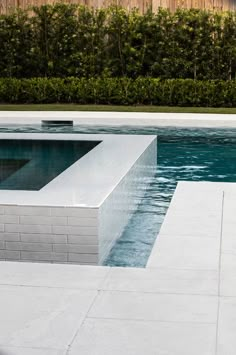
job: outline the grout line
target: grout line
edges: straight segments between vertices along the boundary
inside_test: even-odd
[[[222,247],[223,233],[223,229],[224,211],[225,193],[223,190],[222,202],[222,206],[221,221],[220,239],[220,251],[219,260],[218,269],[219,273],[218,284],[218,296],[220,296],[221,276],[221,272],[220,274],[221,269],[222,257],[221,258],[222,252]]]
[[[68,250],[68,243],[69,245],[68,241],[69,243],[68,233],[66,236],[66,241],[67,253],[66,251],[67,257],[67,264],[69,261],[69,250],[68,252],[69,248]],[[67,226],[68,224],[68,215],[67,217]],[[55,242],[54,244],[56,244]]]
[[[110,289],[106,288],[102,288],[98,290],[101,291],[103,291],[105,293],[119,293],[123,294],[127,293],[134,294],[141,294],[146,295],[144,294],[151,295],[168,295],[181,296],[191,296],[210,297],[217,297],[217,293],[213,294],[214,293],[193,293],[185,291],[179,292],[163,291],[159,290],[155,291],[135,290],[124,290],[112,288]]]
[[[106,282],[109,278],[112,273],[112,267],[108,267],[108,270],[104,277],[99,284],[98,289],[98,291],[105,291],[104,286]]]
[[[9,343],[0,343],[0,355],[7,355],[4,351],[4,354],[1,353],[1,348],[6,349],[26,349],[41,350],[45,350],[43,351],[50,350],[48,351],[53,350],[57,351],[62,350],[62,351],[64,350],[63,348],[51,347],[41,347],[35,346],[17,345],[9,345]]]
[[[1,285],[0,283],[0,288],[3,287],[9,287],[9,288],[13,287],[17,287],[36,288],[41,288],[50,289],[67,290],[86,291],[94,291],[98,292],[99,291],[97,288],[87,287],[66,286],[56,286],[40,285],[22,284],[12,284],[2,283]],[[51,261],[52,264],[54,262],[52,261]],[[49,263],[51,263],[50,262],[46,262]]]
[[[100,293],[100,291],[97,291],[97,293],[94,298],[89,307],[88,308],[88,309],[84,317],[75,333],[67,347],[65,354],[65,355],[69,355],[70,350],[75,340],[78,335],[81,328],[84,324],[87,317],[89,313],[96,301]]]
[[[197,293],[185,292],[155,291],[133,290],[129,290],[107,289],[102,286],[102,285],[106,280],[108,278],[108,274],[104,279],[101,280],[100,285],[99,285],[94,288],[90,287],[68,286],[51,286],[47,285],[19,284],[15,284],[0,283],[0,289],[2,286],[7,287],[18,287],[35,288],[58,289],[65,289],[83,291],[101,291],[104,293],[115,293],[126,294],[128,293],[133,294],[152,295],[185,296],[209,297],[217,297],[217,294],[207,293]],[[225,296],[223,297],[232,298],[236,298],[236,296]]]
[[[193,321],[185,320],[187,321],[175,320],[177,321],[171,320],[152,319],[130,318],[114,317],[100,317],[90,316],[85,318],[88,319],[102,320],[121,321],[140,322],[163,323],[168,323],[173,324],[171,323],[178,324],[194,324],[198,325],[200,324],[205,325],[203,324],[210,325],[215,325],[215,322],[209,322],[197,321]]]
[[[127,267],[127,269],[133,269],[140,270],[138,269],[145,270],[149,270],[146,272],[150,272],[150,270],[157,271],[167,271],[165,270],[172,271],[170,270],[177,271],[188,271],[192,272],[197,271],[202,272],[206,271],[213,272],[217,272],[218,269],[217,268],[213,269],[206,268],[204,269],[194,268],[176,267],[171,267],[155,266],[151,266],[149,267],[139,268],[131,267]],[[120,267],[123,268],[124,270],[124,267]]]
[[[218,301],[217,314],[216,333],[215,352],[216,355],[218,354],[218,344],[219,326],[219,321],[220,303],[220,297],[221,279],[221,264],[222,260],[221,256],[222,252],[222,248],[223,230],[224,210],[225,196],[225,192],[223,189],[222,202],[221,223],[220,236],[220,248],[219,253],[218,272]]]

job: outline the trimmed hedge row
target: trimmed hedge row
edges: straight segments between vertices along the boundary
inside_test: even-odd
[[[136,79],[126,78],[109,78],[105,77],[85,79],[86,78],[34,78],[30,79],[0,78],[0,103],[30,103],[34,104],[45,103],[63,103],[96,104],[131,105],[149,105],[172,106],[193,106],[216,107],[236,107],[236,80],[226,81],[218,80],[204,81],[200,81],[189,79],[170,79],[164,80],[152,78],[145,78],[141,77]]]

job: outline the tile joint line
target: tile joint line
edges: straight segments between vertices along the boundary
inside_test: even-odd
[[[218,298],[217,313],[216,330],[216,334],[215,353],[217,355],[218,353],[218,344],[219,326],[219,319],[220,301],[220,296],[221,278],[221,263],[222,259],[221,255],[222,249],[223,229],[224,210],[225,195],[225,191],[223,190],[222,198],[221,213],[221,217],[220,236],[220,242],[219,253],[218,272],[218,293],[217,291]]]
[[[71,348],[82,327],[84,323],[88,317],[88,315],[90,311],[95,303],[101,291],[98,290],[93,300],[88,308],[86,313],[83,318],[82,322],[80,323],[78,328],[74,334],[74,335],[71,340],[69,344],[68,343],[67,348],[66,350],[65,355],[69,355]]]

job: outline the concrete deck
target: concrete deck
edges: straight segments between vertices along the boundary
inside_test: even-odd
[[[0,355],[7,355],[196,355],[235,355],[236,343],[235,333],[236,325],[236,223],[235,215],[236,205],[236,184],[218,183],[197,183],[181,182],[178,186],[147,265],[146,269],[118,268],[0,262]]]
[[[234,114],[207,114],[185,113],[153,113],[131,112],[100,112],[50,111],[0,111],[0,125],[4,126],[15,125],[27,125],[31,126],[35,124],[40,125],[42,120],[55,120],[59,121],[72,120],[75,125],[95,125],[118,126],[126,126],[130,125],[137,126],[148,126],[161,127],[165,126],[178,127],[193,127],[197,128],[208,127],[221,127],[236,128],[236,120]]]

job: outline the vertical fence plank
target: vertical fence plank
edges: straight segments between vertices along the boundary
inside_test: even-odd
[[[0,0],[0,14],[7,14],[11,12],[14,8],[18,8],[26,9],[30,6],[40,6],[44,4],[52,4],[57,2],[72,3],[90,6],[88,7],[98,8],[109,7],[107,6],[116,5],[121,6],[125,8],[129,11],[134,8],[137,8],[141,14],[142,14],[151,9],[155,13],[158,11],[159,7],[168,8],[173,12],[178,8],[185,9],[196,8],[203,9],[221,11],[236,10],[236,0]]]

